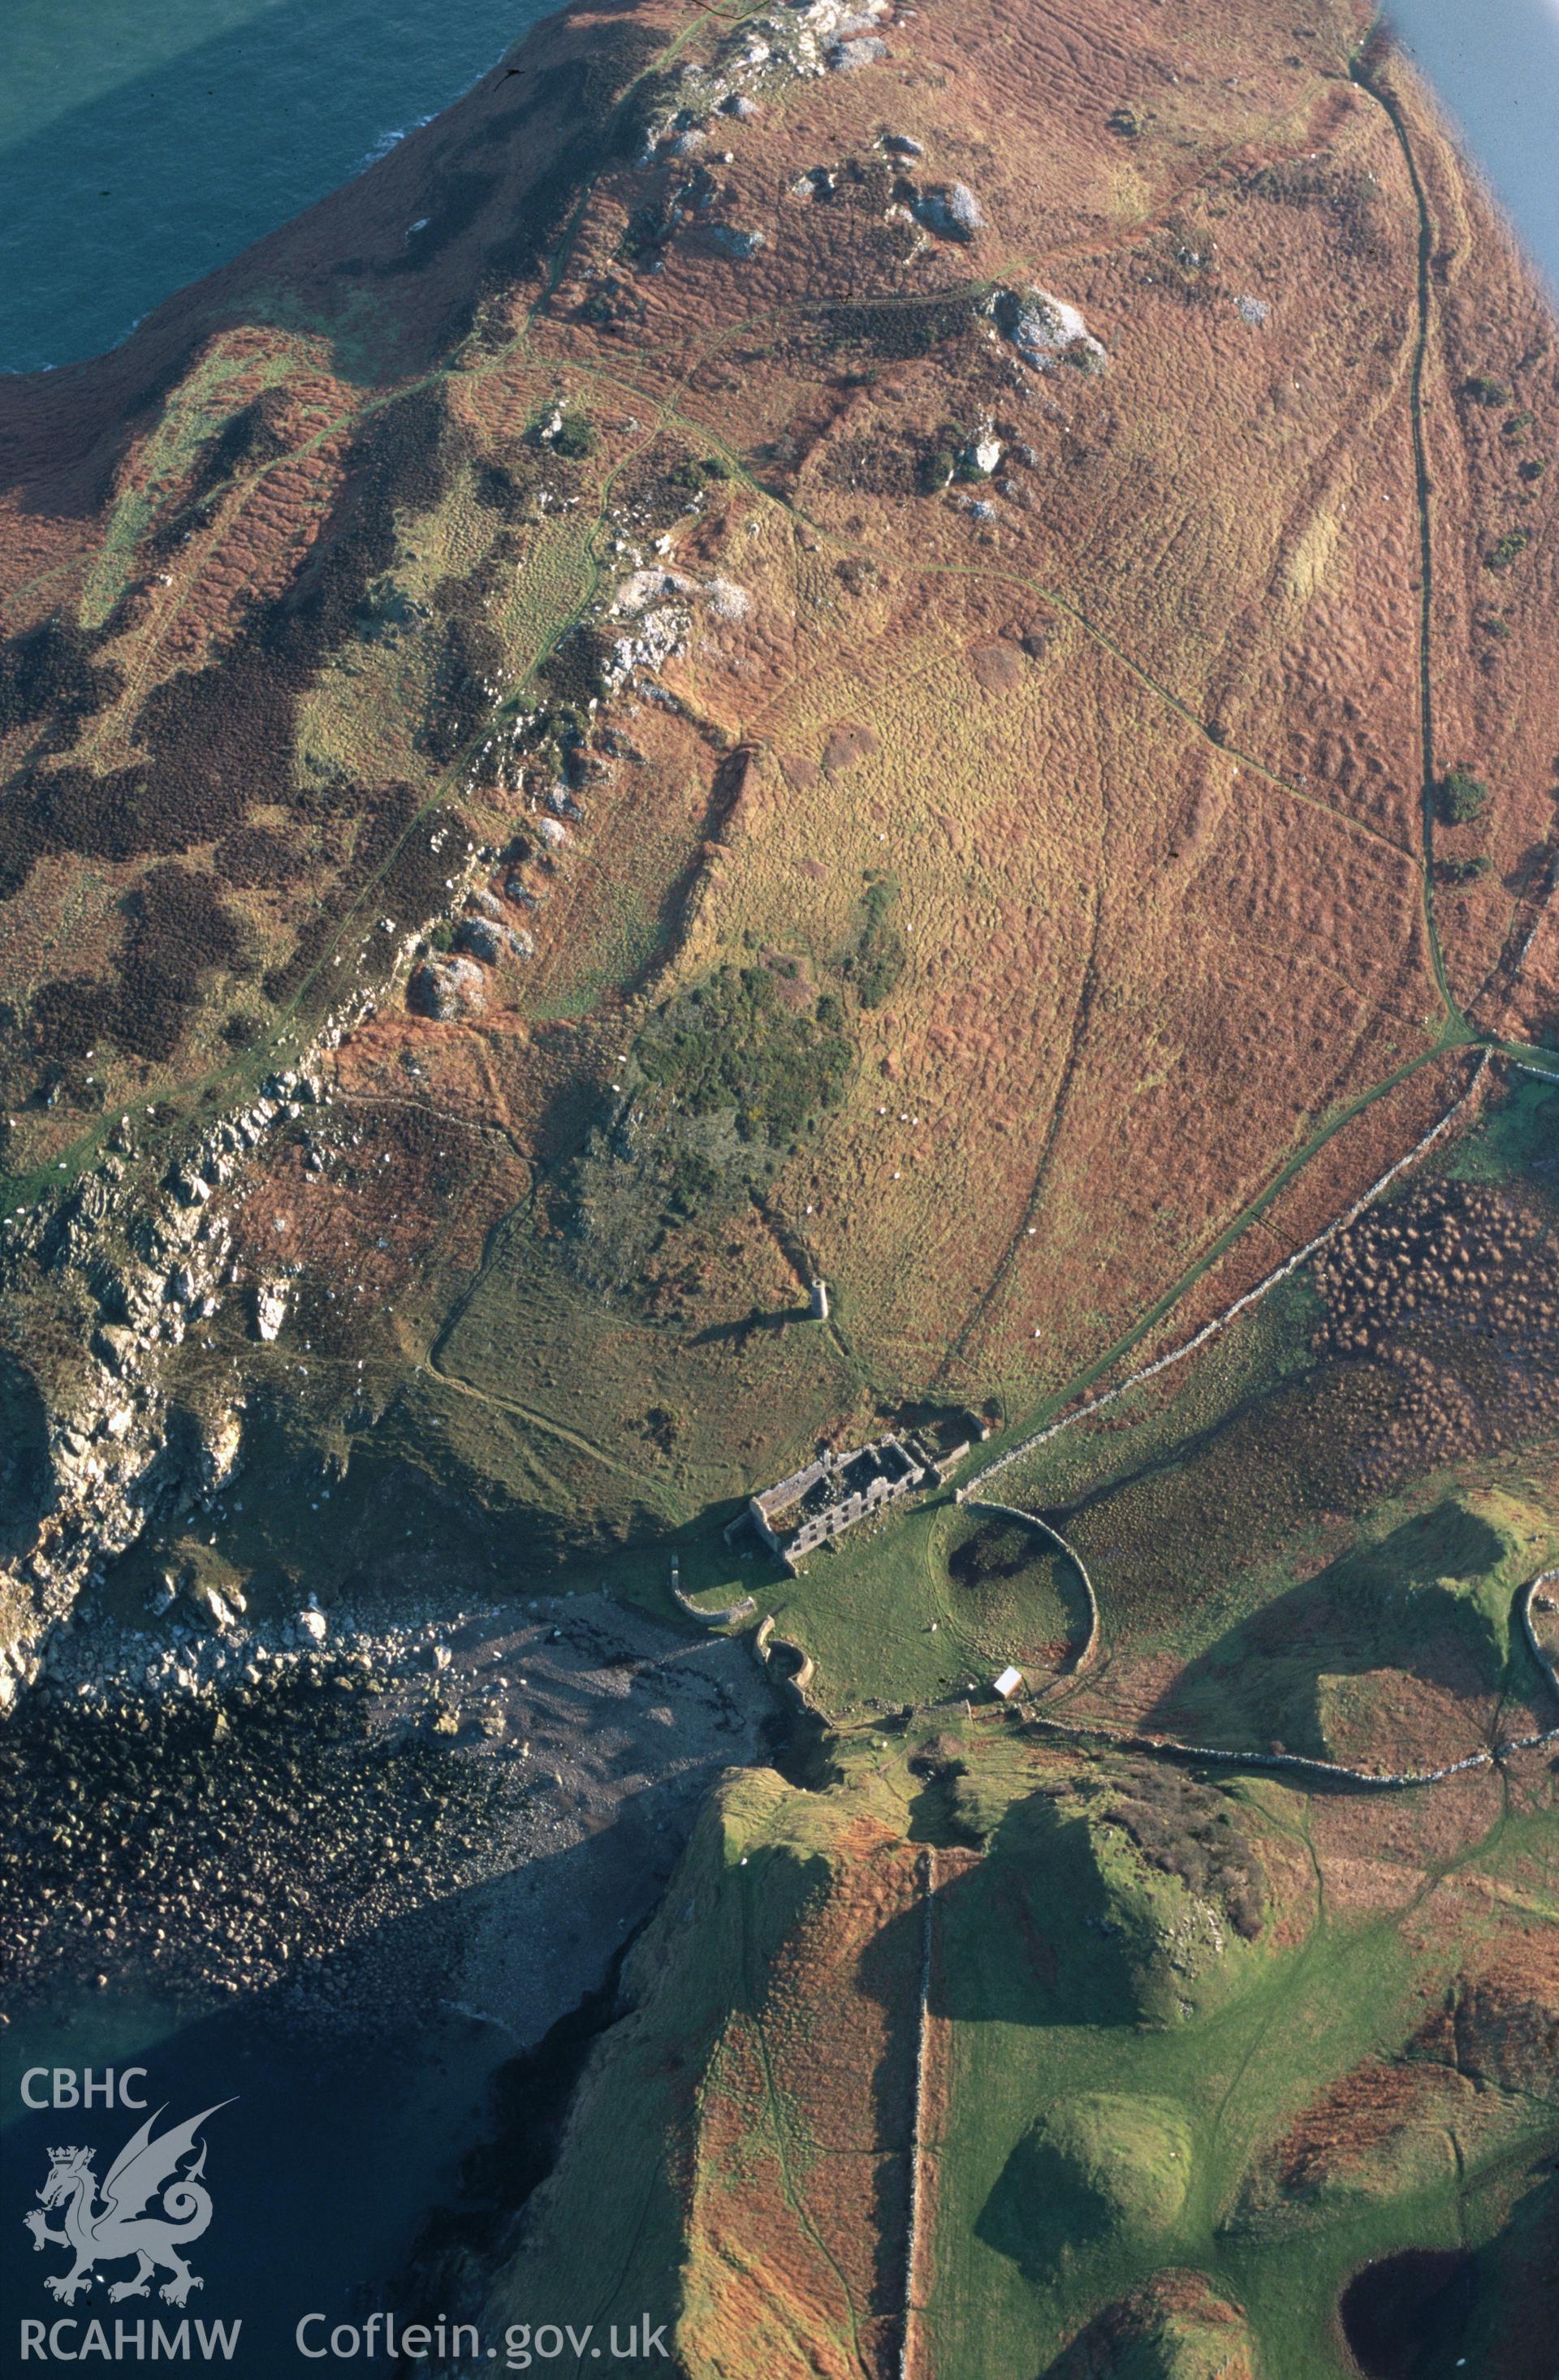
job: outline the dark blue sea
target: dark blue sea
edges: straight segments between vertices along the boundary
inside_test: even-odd
[[[487,2130],[487,2082],[513,2041],[458,2012],[337,2052],[289,2039],[286,2027],[232,2002],[206,2012],[181,2010],[115,1986],[100,1995],[64,1993],[51,2012],[15,2015],[0,2039],[0,2380],[18,2380],[61,2359],[119,2370],[153,2358],[152,2323],[176,2338],[181,2320],[239,2325],[234,2354],[201,2358],[193,2330],[188,2363],[156,2359],[159,2370],[221,2371],[235,2380],[292,2380],[320,2367],[297,2349],[297,2323],[311,2312],[328,2318],[305,2335],[311,2346],[338,2325],[395,2302],[390,2293],[426,2213],[456,2193],[461,2156]],[[92,2287],[67,2307],[48,2294],[46,2278],[69,2269],[69,2252],[33,2246],[22,2218],[38,2206],[55,2147],[90,2148],[100,2183],[145,2119],[164,2107],[152,2136],[213,2107],[201,2132],[212,2218],[186,2259],[201,2284],[178,2309],[162,2301],[158,2270],[147,2297],[110,2302],[108,2285],[134,2277],[127,2260],[104,2267]],[[90,2071],[99,2098],[109,2076],[145,2071],[125,2087],[144,2107],[30,2107],[22,2098],[53,2100],[55,2069],[68,2078]],[[95,2352],[87,2325],[104,2323],[109,2364]],[[125,2353],[114,2357],[116,2321],[130,2325]],[[64,2213],[52,2207],[43,2216],[52,2233],[61,2229]],[[38,2324],[55,2355],[37,2353]],[[137,2322],[145,2325],[140,2358],[132,2346]]]

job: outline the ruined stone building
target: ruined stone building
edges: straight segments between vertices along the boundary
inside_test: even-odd
[[[872,1445],[837,1454],[826,1451],[809,1465],[749,1500],[749,1514],[763,1541],[792,1570],[802,1556],[873,1512],[903,1500],[935,1470],[932,1458],[916,1440],[888,1436]]]

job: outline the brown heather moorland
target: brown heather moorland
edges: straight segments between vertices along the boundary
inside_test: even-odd
[[[9,903],[3,913],[13,1172],[80,1149],[80,1116],[211,1078],[346,995],[436,920],[450,860],[524,842],[562,705],[576,715],[625,613],[604,608],[656,536],[696,612],[660,658],[657,709],[627,679],[588,720],[579,823],[528,872],[530,958],[499,968],[479,1015],[401,1030],[439,1073],[468,1037],[488,1117],[538,1156],[535,1085],[571,1066],[581,1121],[646,1005],[735,960],[844,996],[856,1056],[848,1088],[774,1186],[775,1215],[832,1281],[863,1388],[1002,1396],[1015,1414],[1073,1377],[1187,1275],[1339,1111],[1408,1069],[1416,1110],[1462,1086],[1451,1042],[1475,1029],[1539,1037],[1557,720],[1532,654],[1553,571],[1547,479],[1521,476],[1553,430],[1556,368],[1540,295],[1410,78],[1348,8],[1269,27],[1261,10],[1140,7],[1103,30],[1006,9],[921,12],[849,71],[760,79],[753,112],[676,131],[674,102],[738,83],[742,37],[715,18],[561,18],[498,80],[284,234],[164,310],[115,357],[6,391]],[[1474,828],[1427,825],[1424,789],[1461,758],[1492,788]],[[892,883],[892,963],[864,990],[861,903],[875,877]],[[598,150],[547,164],[587,91],[606,107]],[[494,771],[491,726],[542,701],[540,737]],[[1330,1152],[1328,1196],[1343,1198],[1394,1131]],[[1068,310],[1053,348],[1023,325],[1036,287]],[[537,440],[550,406],[589,423],[578,453]],[[176,865],[210,914],[148,897]],[[968,226],[938,211],[954,184],[973,194]],[[1445,862],[1488,856],[1487,873],[1451,886]],[[446,788],[449,842],[422,832]]]
[[[910,2380],[1358,2380],[1337,2310],[1353,2276],[1424,2245],[1480,2260],[1468,2352],[1540,2380],[1553,2237],[1554,1795],[1550,1686],[1522,1633],[1522,1595],[1559,1545],[1555,1099],[1520,1068],[1559,1069],[1558,346],[1547,301],[1426,94],[1356,0],[935,0],[880,12],[580,4],[349,187],[153,315],[111,357],[0,388],[0,1371],[6,1641],[34,1645],[94,1572],[84,1545],[116,1496],[105,1597],[195,1524],[221,1577],[279,1595],[618,1593],[676,1621],[666,1572],[725,1610],[747,1592],[815,1661],[819,1702],[776,1772],[730,1779],[705,1811],[493,2283],[496,2310],[664,2311],[698,2380],[907,2374]],[[792,1580],[722,1534],[748,1494],[813,1454],[913,1417],[1022,1459],[989,1489],[1053,1520],[1026,1711],[981,1706],[965,1650],[997,1656],[938,1551],[945,1511],[873,1524]],[[1275,1754],[1402,1776],[1467,1760],[1446,1782],[1387,1792],[1273,1768]],[[1183,1365],[1128,1382],[1309,1249],[1302,1264]],[[1028,1435],[1112,1388],[1121,1397],[1042,1442]],[[249,1466],[229,1510],[211,1447]]]

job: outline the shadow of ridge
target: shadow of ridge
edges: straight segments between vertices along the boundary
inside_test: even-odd
[[[739,1354],[754,1334],[782,1331],[788,1326],[805,1323],[811,1318],[810,1306],[803,1305],[767,1312],[755,1307],[745,1318],[709,1325],[692,1336],[691,1344],[699,1346],[722,1342],[732,1342]]]
[[[1109,2027],[1137,2024],[1141,2011],[1126,1932],[1115,1914],[1080,1807],[1068,1807],[1068,1797],[1041,1791],[1011,1804],[985,1843],[983,1856],[950,1842],[944,1813],[937,1813],[944,1845],[933,1899],[933,1951],[928,2005],[933,2016],[959,2022]],[[907,1957],[920,1969],[922,1918],[919,1907],[883,1926],[861,1959],[862,1987],[889,2006]]]
[[[983,1594],[999,1596],[1005,1589],[1021,1597],[1021,1583],[1033,1572],[1054,1592],[1064,1620],[1066,1651],[1054,1671],[1034,1682],[1045,1685],[1068,1673],[1090,1640],[1093,1617],[1081,1560],[1065,1540],[1063,1517],[1048,1510],[1027,1511],[1019,1504],[1000,1511],[982,1510],[977,1484],[968,1503],[960,1508],[965,1520],[977,1524],[946,1559],[946,1571],[954,1587],[976,1601]],[[1040,1646],[1030,1642],[1029,1660],[1038,1662]],[[1002,1504],[999,1482],[991,1500]],[[1059,1546],[1047,1530],[1063,1536]]]
[[[1321,1675],[1355,1676],[1390,1668],[1461,1696],[1496,1691],[1503,1682],[1492,1639],[1476,1604],[1455,1590],[1492,1572],[1507,1555],[1506,1543],[1488,1522],[1452,1498],[1402,1524],[1376,1545],[1352,1549],[1308,1580],[1274,1597],[1190,1663],[1143,1716],[1143,1727],[1248,1744],[1254,1732],[1288,1750],[1321,1758],[1334,1757],[1323,1739],[1316,1694]]]
[[[1503,2228],[1477,2252],[1479,2290],[1468,2350],[1480,2358],[1480,2369],[1502,2374],[1502,2380],[1548,2380],[1553,2365],[1556,2277],[1559,2273],[1559,2154],[1550,2154],[1530,2170],[1531,2188],[1517,2197]]]
[[[294,2362],[297,2322],[318,2310],[331,2322],[352,2319],[358,2303],[372,2299],[403,2260],[444,2157],[459,2154],[475,2117],[468,2097],[493,2063],[491,2029],[456,2012],[444,2022],[419,2015],[361,2033],[301,2029],[296,1994],[286,1984],[192,2014],[155,1983],[127,1982],[90,1999],[62,1987],[43,2014],[18,2014],[17,2064],[146,2070],[140,2087],[158,2134],[205,2107],[203,2180],[213,2204],[208,2229],[184,2252],[201,2285],[181,2308],[164,2301],[159,2270],[148,2298],[111,2303],[108,2287],[130,2277],[129,2263],[101,2260],[94,2282],[67,2311],[80,2324],[145,2321],[173,2334],[183,2320],[227,2325],[238,2343],[220,2367],[238,2380],[270,2380]],[[118,2108],[29,2113],[6,2130],[4,2163],[9,2203],[29,2205],[48,2172],[51,2144],[63,2140],[91,2146],[99,2182],[144,2116]],[[64,2311],[43,2285],[67,2267],[60,2249],[9,2265],[7,2301],[18,2314],[50,2322]],[[326,2170],[341,2194],[328,2225],[298,2226],[296,2209],[311,2203]],[[0,2331],[0,2376],[21,2380],[17,2328]],[[401,1930],[398,1920],[381,1930],[386,1946]]]
[[[32,1376],[17,1359],[0,1350],[0,1552],[24,1550],[41,1516],[49,1482],[47,1407]]]
[[[80,2320],[162,2320],[166,2330],[196,2317],[241,2325],[237,2350],[221,2367],[237,2380],[271,2380],[296,2362],[295,2325],[310,2312],[351,2324],[415,2284],[418,2250],[437,2242],[436,2212],[485,2190],[487,2229],[497,2238],[513,2210],[504,2194],[527,2168],[505,2138],[505,2070],[518,2063],[523,2079],[579,2041],[578,2071],[615,2010],[620,1957],[655,1912],[702,1794],[725,1765],[715,1758],[700,1769],[696,1798],[684,1779],[662,1779],[623,1798],[605,1834],[627,1840],[603,1869],[601,1832],[376,1924],[267,1988],[191,2013],[174,1987],[139,1970],[103,1994],[62,1982],[43,2011],[16,2010],[6,2042],[4,2086],[13,2107],[25,2067],[146,2069],[147,2112],[166,2106],[158,2131],[209,2106],[204,2178],[214,2205],[209,2229],[186,2253],[202,2286],[181,2310],[152,2297],[111,2306],[106,2287],[128,2276],[129,2264],[102,2263],[98,2278],[67,2312]],[[539,1873],[537,1925],[552,1946],[545,1974],[554,1989],[529,2049],[499,2017],[466,2004],[451,1949],[499,1918],[512,1929],[524,1921],[494,1903],[530,1868]],[[4,2131],[0,2184],[18,2209],[33,2204],[58,2140],[91,2144],[100,2181],[142,2116],[96,2109],[28,2112]],[[56,2250],[7,2265],[7,2300],[21,2315],[52,2320],[64,2312],[43,2284],[66,2267]],[[326,2170],[341,2195],[328,2224],[298,2228],[297,2209],[311,2203]],[[24,2380],[15,2327],[0,2326],[0,2380]],[[546,2122],[562,2125],[567,2091],[545,2096]],[[591,1937],[568,1971],[582,1929]]]
[[[614,1952],[604,1978],[555,2021],[538,2042],[495,2068],[488,2087],[489,2120],[481,2137],[461,2158],[456,2188],[425,2213],[395,2290],[404,2323],[479,2323],[504,2250],[514,2242],[529,2200],[556,2167],[576,2089],[599,2043],[625,2011],[619,1999],[623,1963],[648,1920],[643,1920]]]

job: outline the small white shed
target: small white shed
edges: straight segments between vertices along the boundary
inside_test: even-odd
[[[1010,1700],[1020,1691],[1024,1683],[1023,1672],[1017,1667],[1009,1665],[993,1681],[993,1692],[1004,1700]]]

